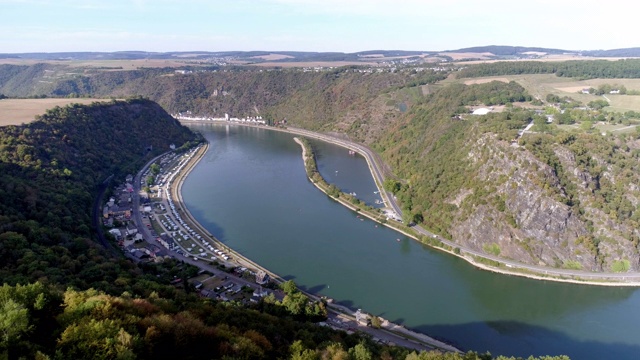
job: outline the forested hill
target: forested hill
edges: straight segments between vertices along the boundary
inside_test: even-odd
[[[406,218],[417,222],[469,248],[531,264],[595,271],[624,271],[640,269],[640,212],[639,169],[640,141],[635,133],[615,135],[592,132],[560,132],[547,123],[546,117],[517,106],[483,116],[466,115],[468,110],[460,105],[494,104],[514,102],[528,98],[523,88],[513,82],[508,84],[495,82],[468,86],[460,84],[446,86],[429,96],[391,127],[375,145],[377,149],[395,170],[401,181],[386,184],[402,203]],[[519,139],[518,132],[531,123],[535,123],[534,134],[526,134]]]
[[[624,59],[616,61],[610,61],[604,60],[553,62],[527,61],[517,61],[519,62],[508,61],[479,64],[465,68],[455,75],[459,78],[505,75],[532,74],[555,74],[561,77],[572,77],[584,79],[597,78],[640,78],[640,59]]]
[[[28,125],[0,127],[0,278],[4,284],[0,289],[0,358],[75,359],[198,359],[206,358],[255,359],[291,358],[296,359],[467,359],[471,360],[490,359],[490,355],[423,353],[419,355],[403,348],[381,345],[366,337],[315,325],[304,314],[294,313],[285,305],[303,296],[293,288],[280,304],[273,296],[249,309],[239,303],[227,303],[205,300],[169,284],[176,276],[187,277],[195,275],[199,270],[173,260],[136,266],[130,261],[107,251],[95,241],[90,219],[92,204],[101,183],[112,174],[119,178],[136,171],[145,161],[167,150],[171,143],[187,147],[199,138],[171,117],[157,104],[147,100],[130,100],[84,106],[76,105],[52,109]]]
[[[49,283],[71,285],[80,288],[96,287],[105,289],[115,286],[118,265],[104,258],[103,250],[96,248],[92,238],[90,214],[93,202],[98,192],[98,186],[111,175],[123,178],[127,173],[131,173],[153,156],[168,150],[171,143],[181,146],[196,139],[194,134],[171,117],[159,105],[147,100],[131,100],[96,104],[88,106],[76,105],[52,109],[32,123],[20,126],[6,126],[0,128],[0,249],[0,278],[5,282],[11,284],[41,280]],[[88,257],[88,250],[94,254]]]
[[[428,84],[444,78],[447,74],[426,70],[418,72],[412,69],[379,72],[375,69],[364,73],[362,68],[339,68],[317,72],[298,69],[269,69],[233,68],[223,71],[208,70],[186,74],[175,73],[173,69],[146,69],[130,71],[108,71],[69,76],[70,69],[56,68],[46,63],[30,66],[0,65],[0,93],[13,97],[42,96],[65,97],[81,96],[104,97],[127,97],[133,95],[141,95],[159,103],[170,113],[190,111],[200,116],[223,117],[225,113],[239,117],[260,115],[266,118],[295,120],[298,124],[311,128],[320,128],[323,124],[337,121],[351,110],[365,107],[383,92],[403,87]]]

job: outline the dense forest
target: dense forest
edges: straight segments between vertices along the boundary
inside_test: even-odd
[[[90,218],[93,202],[105,180],[113,174],[116,179],[134,171],[150,158],[167,150],[171,142],[183,148],[196,144],[200,138],[173,119],[156,104],[147,100],[134,99],[85,106],[75,105],[52,109],[28,125],[0,127],[0,189],[3,200],[0,210],[0,276],[4,283],[0,290],[0,358],[77,359],[170,359],[222,358],[235,359],[284,358],[301,359],[491,359],[490,355],[427,352],[417,353],[399,347],[379,345],[360,333],[350,334],[315,325],[317,315],[310,316],[292,310],[301,296],[291,285],[283,286],[286,295],[281,302],[270,297],[252,306],[201,299],[186,288],[171,286],[170,280],[195,274],[198,269],[172,260],[138,266],[96,241]]]
[[[179,146],[197,139],[190,131],[168,115],[157,105],[145,100],[132,100],[125,102],[102,103],[89,106],[76,105],[52,109],[32,123],[20,126],[7,126],[0,128],[0,196],[3,200],[0,206],[0,223],[2,242],[0,246],[0,276],[4,282],[11,284],[48,280],[53,283],[62,283],[83,288],[93,287],[102,288],[115,286],[118,268],[124,265],[112,260],[106,261],[104,251],[96,247],[91,238],[91,226],[90,211],[100,185],[112,174],[122,179],[126,173],[132,173],[148,159],[168,149],[172,142]]]
[[[174,261],[139,267],[95,242],[90,219],[92,204],[105,179],[135,172],[145,161],[167,149],[170,143],[187,147],[201,140],[164,112],[191,112],[200,116],[255,115],[325,132],[339,133],[370,145],[385,159],[393,176],[386,184],[400,200],[406,218],[466,246],[489,253],[536,264],[597,271],[623,271],[640,268],[639,168],[640,144],[637,134],[603,135],[590,130],[560,132],[538,112],[518,105],[532,98],[519,84],[496,82],[468,86],[457,83],[431,85],[448,73],[432,71],[365,72],[349,67],[318,72],[240,69],[176,75],[172,69],[94,72],[56,77],[60,70],[49,64],[26,66],[0,65],[0,92],[9,96],[89,96],[124,98],[138,93],[160,103],[140,99],[52,109],[29,125],[0,127],[0,277],[7,285],[0,290],[1,314],[21,326],[4,330],[1,350],[10,357],[68,358],[73,357],[123,358],[175,356],[175,348],[181,357],[242,358],[375,358],[484,359],[490,356],[474,354],[414,354],[405,349],[376,345],[368,338],[317,327],[278,304],[261,303],[254,308],[206,301],[168,284],[172,278],[194,270]],[[611,62],[503,63],[474,65],[457,73],[463,77],[543,72],[580,77],[634,77],[632,60]],[[552,98],[565,113],[555,113],[559,121],[576,121],[584,111],[576,100]],[[468,113],[472,106],[504,106],[504,110],[477,117]],[[519,130],[534,122],[537,133],[520,136]],[[601,113],[588,121],[614,119]]]
[[[547,62],[534,61],[504,62],[489,63],[479,64],[467,67],[457,73],[457,78],[478,77],[505,75],[532,74],[555,74],[560,77],[570,77],[582,79],[603,78],[640,78],[640,60],[636,59],[624,59],[616,61],[599,60],[585,61]]]

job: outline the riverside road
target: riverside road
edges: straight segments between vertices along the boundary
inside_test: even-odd
[[[570,277],[576,277],[593,280],[616,280],[611,283],[601,282],[589,282],[596,285],[629,286],[640,286],[640,272],[629,272],[621,273],[601,272],[597,273],[578,270],[574,270],[551,268],[526,264],[512,260],[505,259],[472,249],[450,241],[427,230],[419,226],[414,226],[413,229],[420,234],[434,238],[451,247],[460,249],[461,254],[466,254],[483,258],[504,264],[507,268],[528,270],[541,276]],[[381,170],[381,158],[366,146],[343,139],[302,129],[288,127],[287,131],[296,134],[325,141],[356,151],[365,157],[386,204],[401,217],[403,212],[392,194],[384,190],[381,186],[384,182],[384,176]],[[489,268],[489,270],[519,275],[524,275],[516,272],[502,271],[497,269],[493,270]],[[547,280],[559,280],[550,278]]]

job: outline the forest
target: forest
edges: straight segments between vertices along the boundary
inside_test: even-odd
[[[570,77],[580,79],[607,78],[640,78],[640,60],[636,59],[624,59],[616,61],[596,60],[553,62],[527,61],[519,61],[515,62],[509,61],[479,64],[467,67],[457,73],[457,78],[466,78],[505,75],[534,74],[555,74],[560,77]]]
[[[400,347],[381,345],[358,333],[352,334],[314,325],[322,318],[322,304],[310,304],[315,307],[301,311],[299,305],[308,303],[292,282],[284,284],[285,298],[280,302],[271,297],[253,306],[202,299],[188,288],[169,284],[175,277],[194,272],[195,268],[172,260],[138,266],[116,251],[96,241],[95,229],[91,227],[92,205],[100,189],[111,175],[117,179],[134,172],[148,159],[167,150],[171,142],[182,148],[196,145],[201,139],[166,113],[159,105],[147,100],[132,100],[53,108],[28,125],[0,127],[0,195],[3,199],[0,209],[0,277],[4,284],[0,288],[0,358],[73,359],[198,359],[202,358],[253,359],[291,358],[300,359],[491,359],[491,355],[469,352],[464,354],[416,353]]]
[[[174,357],[195,358],[207,353],[211,358],[488,359],[491,355],[467,354],[413,353],[405,349],[374,344],[369,338],[318,327],[298,309],[295,294],[284,304],[264,302],[252,308],[200,299],[186,289],[169,286],[170,279],[193,270],[175,261],[140,267],[96,242],[90,216],[94,200],[105,179],[133,173],[148,159],[167,150],[170,143],[187,147],[203,141],[164,112],[192,111],[205,116],[228,112],[245,115],[260,114],[269,119],[286,119],[293,125],[328,132],[342,132],[373,147],[389,165],[392,176],[386,185],[395,192],[409,218],[444,236],[464,243],[478,235],[463,233],[474,216],[484,215],[483,221],[508,228],[515,246],[537,263],[542,257],[551,266],[606,270],[637,268],[638,226],[638,151],[635,134],[604,136],[591,132],[560,132],[540,122],[540,114],[519,105],[533,99],[519,84],[497,82],[475,85],[431,85],[448,74],[428,70],[361,74],[351,67],[321,72],[238,70],[177,75],[170,69],[97,72],[40,85],[40,75],[52,65],[30,66],[0,66],[0,92],[9,96],[96,96],[120,98],[140,93],[161,104],[139,98],[85,106],[76,105],[52,109],[29,125],[0,127],[0,277],[6,285],[0,291],[2,314],[20,326],[4,328],[0,356],[51,358],[121,358]],[[550,248],[526,234],[532,226],[523,217],[525,207],[513,200],[529,185],[542,202],[552,201],[569,214],[576,238],[567,238],[552,257],[545,257]],[[616,61],[604,63],[584,61],[553,64],[502,63],[473,66],[458,72],[465,77],[536,71],[586,78],[603,74],[616,77],[634,64]],[[503,111],[475,117],[468,113],[471,106],[505,106]],[[518,138],[520,129],[533,122],[543,126],[537,135]],[[509,254],[507,245],[496,242],[489,250]]]

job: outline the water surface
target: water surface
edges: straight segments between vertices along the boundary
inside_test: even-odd
[[[299,145],[292,140],[292,135],[263,129],[203,124],[192,126],[210,141],[209,151],[184,182],[183,193],[185,203],[196,219],[224,243],[272,271],[295,281],[300,287],[329,297],[352,308],[359,308],[469,350],[514,356],[567,354],[576,359],[636,359],[640,354],[640,336],[636,329],[640,321],[640,291],[628,288],[598,287],[540,281],[496,274],[476,269],[462,260],[424,246],[389,229],[362,218],[335,202],[315,188],[306,178]],[[318,163],[320,171],[339,187],[360,196],[374,195],[375,187],[364,158],[349,155],[345,149],[324,142],[319,149]]]

